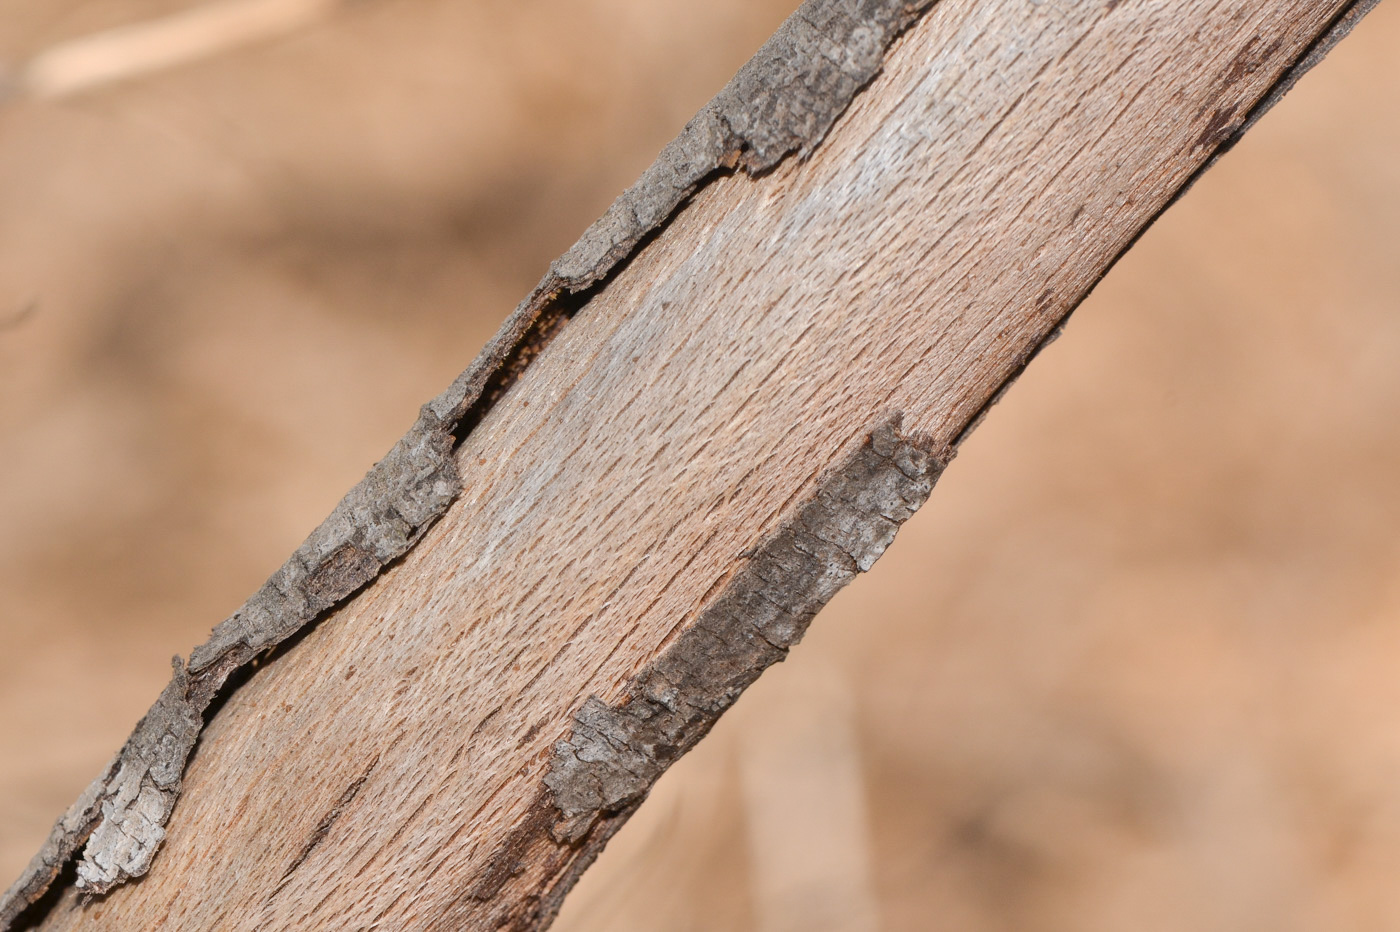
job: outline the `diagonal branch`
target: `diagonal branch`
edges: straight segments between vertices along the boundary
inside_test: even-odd
[[[57,892],[44,926],[141,927],[176,911],[190,928],[356,926],[531,929],[548,923],[567,889],[658,778],[766,666],[781,659],[829,597],[881,554],[987,408],[1140,232],[1372,2],[1123,2],[810,0],[539,284],[484,352],[264,587],[184,664],[111,767],[70,811],[0,908],[0,928],[36,901],[83,845],[77,887],[110,896],[83,906],[75,889]],[[277,649],[237,691],[225,688]]]

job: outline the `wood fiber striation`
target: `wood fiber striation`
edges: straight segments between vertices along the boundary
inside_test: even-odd
[[[935,449],[928,439],[903,432],[898,413],[876,427],[853,452],[832,466],[775,530],[751,551],[744,563],[674,640],[627,684],[623,698],[611,704],[593,695],[575,712],[570,733],[553,746],[543,791],[486,865],[461,903],[461,912],[445,914],[439,926],[444,929],[481,921],[481,909],[497,911],[481,928],[536,930],[548,927],[574,883],[672,764],[697,744],[747,687],[801,639],[813,618],[838,591],[874,564],[894,539],[899,528],[924,503],[955,451],[950,445]],[[519,882],[529,886],[540,874],[552,880],[543,890],[502,894],[526,864],[536,869]]]
[[[558,260],[469,368],[422,410],[416,423],[277,572],[184,663],[176,659],[174,676],[112,763],[58,822],[43,848],[0,903],[0,932],[33,918],[46,904],[34,905],[86,843],[75,873],[78,890],[98,894],[149,870],[178,801],[186,764],[212,704],[231,688],[230,677],[325,616],[408,552],[474,481],[458,468],[454,450],[529,368],[532,376],[550,368],[533,361],[563,327],[569,341],[607,312],[609,293],[598,288],[627,279],[626,263],[708,180],[729,172],[763,173],[791,154],[811,155],[862,87],[879,72],[896,37],[933,4],[813,0],[802,7],[568,253]],[[854,180],[920,182],[936,171],[948,188],[927,192],[929,209],[895,214],[892,188],[869,188],[886,196],[834,218],[813,241],[825,244],[824,261],[847,246],[848,217],[926,217],[947,226],[948,241],[964,250],[944,256],[937,273],[993,293],[1002,304],[963,302],[961,285],[940,284],[952,322],[918,354],[915,340],[887,356],[914,373],[952,364],[946,385],[924,384],[951,405],[942,409],[916,393],[825,400],[843,406],[838,428],[844,440],[889,406],[919,413],[922,427],[935,408],[960,441],[1054,328],[1142,228],[1243,131],[1374,4],[1374,0],[1309,5],[1296,0],[1277,16],[1310,17],[1305,48],[1290,44],[1287,62],[1270,42],[1237,41],[1221,10],[1203,11],[1201,18],[1235,41],[1208,88],[1190,88],[1193,107],[1177,115],[1182,138],[1164,132],[1153,148],[1139,137],[1159,124],[1137,123],[1113,129],[1117,118],[1101,107],[1113,142],[1143,161],[1121,165],[1115,152],[1093,153],[1094,164],[1077,162],[1079,150],[1055,149],[1052,128],[1035,130],[1036,108],[1058,108],[1065,98],[1036,97],[1038,82],[1058,80],[1054,62],[1047,61],[1016,98],[989,92],[988,100],[1009,107],[1000,115],[978,111],[976,95],[957,97],[953,86],[927,98],[941,107],[902,127],[909,135],[871,136],[869,145],[919,153],[920,159]],[[719,714],[764,667],[782,658],[826,599],[876,558],[937,477],[950,448],[933,449],[888,423],[818,482],[765,541],[739,558],[727,553],[693,620],[670,614],[686,625],[618,676],[622,698],[605,702],[595,684],[552,709],[562,741],[540,738],[539,773],[512,799],[520,807],[492,813],[510,832],[493,835],[464,820],[452,830],[482,838],[484,863],[471,860],[472,882],[459,886],[461,901],[431,920],[442,928],[539,928],[553,915],[563,895],[669,764],[703,736]],[[293,878],[278,905],[294,899],[306,864],[321,858],[373,788],[361,779],[336,795],[305,843],[287,852],[271,880]],[[1046,50],[1057,33],[1047,25],[1049,40],[1014,33],[1007,42],[947,47],[945,63],[963,59],[975,76],[994,84]],[[1113,18],[1144,17],[1149,3],[1109,3],[1092,26],[1086,6],[1026,1],[1038,11],[1030,20],[1084,26],[1070,50],[1093,46],[1092,29],[1113,30]],[[896,320],[907,308],[929,308],[929,296],[914,282],[883,281],[864,309]],[[848,272],[873,242],[888,252],[896,242],[911,250],[912,236],[867,224],[861,248],[850,246]],[[831,370],[815,365],[815,354],[793,372],[840,379],[876,368]],[[1009,55],[990,76],[975,73],[978,57],[1000,49]],[[968,0],[949,11],[995,19],[1000,8]],[[1038,194],[1017,187],[1049,173],[1049,158],[1065,159]],[[1070,83],[1071,103],[1080,109],[1106,101]],[[1065,241],[1074,245],[1053,270],[1036,269],[1041,250],[1052,259]],[[850,143],[839,139],[816,153],[810,174],[820,175],[824,159]],[[1146,33],[1138,37],[1148,50],[1192,52],[1190,42],[1153,44]],[[1061,112],[1061,119],[1085,132],[1097,126],[1092,115]],[[583,443],[586,430],[556,436],[550,455],[567,460],[560,440]],[[924,335],[933,319],[931,309],[897,332]],[[153,876],[141,887],[179,888],[183,876]],[[135,889],[99,907],[113,912],[143,895]],[[629,420],[628,443],[654,429],[652,422]],[[663,235],[632,269],[673,247]],[[784,424],[806,427],[812,411],[796,407]],[[597,312],[568,327],[572,314],[595,298]],[[1025,195],[1023,210],[1055,208],[1042,216],[1011,210],[1014,196]],[[1011,241],[1016,232],[1050,236],[1039,245]],[[808,293],[792,313],[819,305],[823,296]],[[1136,96],[1113,102],[1130,116]],[[834,279],[825,295],[849,298]],[[726,332],[742,332],[754,320],[744,317]],[[1049,140],[1043,150],[1013,145]],[[957,329],[962,313],[975,311],[962,331]],[[795,226],[787,243],[803,245]],[[830,208],[830,195],[808,202]],[[499,758],[486,761],[484,772],[500,766]],[[1138,92],[1164,86],[1155,78]],[[693,272],[673,269],[679,283]],[[1251,0],[1256,13],[1268,8],[1261,0]],[[1034,306],[1029,324],[1017,315]],[[820,347],[820,327],[808,343]],[[728,268],[713,254],[711,267]],[[962,381],[966,397],[951,392]],[[913,145],[925,137],[940,145]],[[211,833],[211,848],[225,839]],[[1021,283],[1027,294],[1012,300]],[[791,251],[773,261],[791,262]],[[970,384],[981,373],[987,384]]]
[[[591,696],[575,714],[572,735],[554,746],[549,774],[544,778],[560,817],[550,830],[556,842],[573,843],[584,839],[600,815],[619,812],[641,801],[662,773],[707,733],[716,720],[767,667],[784,659],[821,608],[859,573],[869,570],[893,540],[900,526],[923,504],[952,455],[951,447],[935,452],[922,439],[902,433],[898,416],[880,427],[848,458],[831,469],[814,494],[787,521],[758,547],[706,610],[632,681],[622,702],[610,705]]]
[[[17,919],[49,889],[63,868],[83,848],[75,885],[86,894],[100,894],[149,871],[180,793],[184,769],[203,727],[206,710],[234,673],[320,618],[407,552],[459,495],[464,484],[452,457],[453,448],[525,369],[581,302],[577,299],[600,284],[708,180],[725,171],[763,172],[793,153],[810,155],[854,97],[878,72],[891,43],[937,0],[807,0],[569,251],[560,257],[468,368],[443,393],[423,407],[415,424],[348,494],[272,577],[192,653],[187,665],[176,657],[174,676],[108,767],[57,822],[41,849],[0,901],[0,932],[13,928]]]

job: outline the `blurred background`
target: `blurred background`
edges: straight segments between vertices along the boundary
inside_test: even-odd
[[[838,598],[787,663],[769,673],[659,788],[577,889],[558,930],[1375,930],[1400,928],[1400,136],[1400,4],[1384,4],[1137,245],[964,448],[930,501],[879,565]],[[62,810],[100,769],[168,678],[170,653],[186,653],[268,575],[477,350],[543,271],[790,12],[794,0],[4,0],[0,46],[0,886],[13,880]]]

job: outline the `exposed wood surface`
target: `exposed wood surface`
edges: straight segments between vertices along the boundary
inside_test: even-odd
[[[184,660],[174,659],[172,678],[108,766],[63,815],[19,879],[0,898],[0,931],[45,894],[68,862],[77,856],[75,887],[84,895],[102,894],[147,872],[163,843],[166,826],[182,791],[184,771],[205,723],[206,712],[233,677],[242,678],[260,656],[290,640],[362,588],[413,547],[464,490],[453,450],[533,361],[594,286],[603,281],[698,188],[723,170],[766,171],[790,154],[814,150],[856,94],[879,72],[889,46],[933,1],[867,0],[854,7],[846,0],[807,0],[662,152],[652,164],[548,271],[469,367],[423,409],[413,427],[347,494],[270,578]]]
[[[537,922],[637,799],[610,800],[599,816],[559,811],[544,784],[581,707],[616,708],[736,586],[773,540],[858,459],[897,411],[912,445],[941,458],[1120,253],[1348,4],[1344,2],[1110,2],[1106,4],[942,1],[900,42],[879,76],[807,162],[788,161],[758,180],[737,176],[712,183],[562,330],[455,452],[466,492],[402,563],[232,694],[201,740],[163,854],[148,877],[84,908],[67,892],[44,928],[481,928]]]

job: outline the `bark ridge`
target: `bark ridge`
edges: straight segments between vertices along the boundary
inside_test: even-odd
[[[175,657],[173,678],[111,763],[56,823],[48,839],[0,901],[0,932],[5,932],[46,891],[81,847],[76,886],[87,894],[101,894],[150,870],[178,798],[185,766],[203,728],[205,712],[233,674],[329,612],[408,551],[463,490],[451,452],[567,320],[571,311],[564,297],[583,294],[606,279],[699,188],[719,173],[738,169],[754,174],[770,169],[790,154],[809,155],[859,91],[877,74],[891,43],[937,0],[807,0],[658,157],[656,161],[551,268],[474,361],[439,397],[424,405],[415,424],[263,586],[192,651],[188,665]]]

